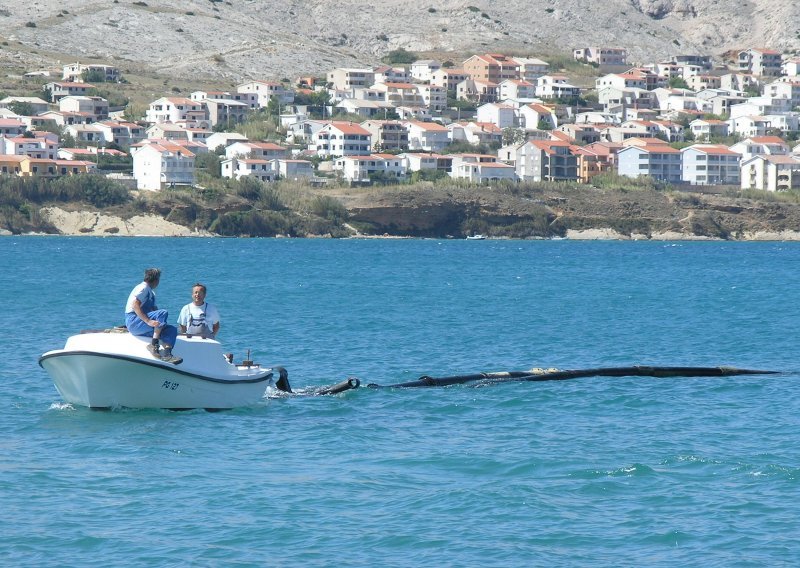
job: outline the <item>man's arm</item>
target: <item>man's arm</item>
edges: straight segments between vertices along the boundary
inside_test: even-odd
[[[135,313],[143,322],[149,326],[154,328],[158,326],[158,321],[150,319],[143,311],[141,307],[141,302],[137,297],[133,303],[133,308]]]

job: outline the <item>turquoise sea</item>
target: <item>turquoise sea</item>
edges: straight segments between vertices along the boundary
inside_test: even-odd
[[[1,237],[0,358],[0,559],[4,566],[792,566],[800,559],[800,355],[797,350],[800,283],[800,243],[217,239]],[[542,367],[577,368],[636,365],[739,366],[783,371],[775,376],[663,379],[632,377],[422,389],[360,389],[334,396],[267,398],[257,407],[213,413],[130,410],[93,411],[64,404],[37,359],[45,351],[61,347],[70,333],[120,324],[127,295],[149,265],[164,270],[157,298],[175,320],[195,281],[203,281],[222,315],[221,341],[240,360],[249,349],[256,362],[285,366],[296,391],[353,377],[385,385],[418,377]]]

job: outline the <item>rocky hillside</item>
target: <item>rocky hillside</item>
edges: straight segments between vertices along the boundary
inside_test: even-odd
[[[64,3],[46,0],[5,0],[0,3],[0,64],[15,71],[45,68],[75,60],[117,63],[124,71],[145,70],[178,78],[217,77],[233,83],[250,78],[278,79],[303,74],[321,74],[332,67],[374,64],[389,51],[399,48],[458,61],[471,52],[495,51],[542,56],[566,52],[580,45],[626,46],[632,62],[647,61],[674,53],[707,53],[719,56],[727,50],[757,46],[786,50],[800,49],[800,3],[777,0],[607,0],[603,2],[584,0],[386,0],[379,2],[356,0],[73,0]]]

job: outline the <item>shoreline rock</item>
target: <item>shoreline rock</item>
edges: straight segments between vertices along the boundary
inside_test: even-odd
[[[42,218],[53,225],[62,236],[185,237],[224,238],[219,235],[205,230],[191,229],[166,220],[158,215],[140,215],[127,219],[112,215],[89,211],[67,211],[57,207],[45,207],[40,210]],[[654,232],[650,234],[633,233],[629,235],[623,234],[610,227],[578,230],[569,229],[562,239],[579,241],[598,240],[635,241],[639,240],[662,241],[725,241],[721,238],[690,234],[677,231]],[[759,230],[742,232],[737,238],[727,239],[734,242],[800,242],[800,231],[792,230]],[[413,238],[407,235],[367,235],[355,231],[349,238],[394,239]],[[0,236],[14,236],[13,232],[0,228]],[[27,233],[31,235],[43,235],[46,233]]]
[[[212,237],[217,235],[204,230],[191,229],[166,220],[156,215],[138,215],[126,220],[119,217],[96,212],[84,211],[66,211],[57,207],[45,207],[40,210],[42,217],[54,226],[62,235],[77,236],[127,236]]]

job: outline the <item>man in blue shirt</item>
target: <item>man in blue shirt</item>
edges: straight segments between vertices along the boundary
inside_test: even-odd
[[[151,343],[147,347],[148,351],[155,357],[164,361],[176,364],[182,363],[182,359],[172,354],[172,349],[177,338],[177,329],[173,326],[167,324],[169,314],[167,310],[159,310],[156,305],[155,289],[159,284],[161,271],[156,268],[145,269],[144,280],[131,291],[125,308],[126,326],[130,333],[139,336],[152,337]],[[159,340],[163,346],[163,350],[159,352]]]

